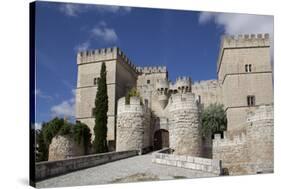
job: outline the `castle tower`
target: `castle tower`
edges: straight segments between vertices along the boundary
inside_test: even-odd
[[[222,88],[223,103],[227,114],[228,124],[228,131],[235,131],[244,130],[243,125],[246,121],[247,112],[252,110],[256,106],[264,104],[273,104],[273,98],[272,69],[270,59],[270,42],[268,34],[257,34],[259,35],[252,34],[250,35],[239,35],[238,37],[230,36],[226,36],[222,39],[220,51],[217,64],[217,73],[219,82]]]
[[[153,102],[158,100],[158,98],[156,94],[155,96],[156,87],[156,83],[161,80],[167,80],[168,76],[167,68],[164,66],[159,66],[157,67],[137,67],[137,69],[139,73],[139,75],[137,79],[137,88],[143,98],[144,99],[148,101],[148,104],[150,108],[154,109],[154,108],[158,110],[157,104],[152,104]],[[153,106],[156,105],[156,107]]]
[[[164,79],[163,79],[156,81],[156,89],[157,91],[158,101],[160,104],[163,110],[166,106],[168,101],[168,97],[169,93],[168,95],[169,84],[168,80]]]
[[[129,102],[127,105],[125,97],[118,99],[117,127],[117,134],[116,151],[137,150],[141,150],[146,148],[150,146],[150,113],[147,104],[142,104],[140,97],[131,97]]]
[[[195,99],[195,95],[192,93],[186,93],[184,94],[173,94],[170,98],[168,107],[169,107],[170,116],[169,121],[169,130],[170,148],[173,149],[175,154],[195,156],[201,156],[201,144],[200,127],[198,107]]]
[[[190,77],[178,77],[176,80],[175,84],[173,85],[172,83],[170,86],[170,93],[174,94],[177,93],[183,94],[191,92],[191,90],[192,82]]]
[[[119,48],[115,47],[114,48],[98,49],[93,51],[79,52],[77,55],[78,75],[77,79],[76,102],[76,119],[81,121],[89,126],[92,133],[92,141],[94,136],[93,130],[95,122],[94,111],[95,113],[95,100],[97,89],[97,85],[100,74],[101,64],[104,62],[106,66],[107,76],[107,86],[109,105],[108,114],[108,125],[107,123],[108,130],[107,137],[110,150],[114,150],[115,143],[116,137],[116,117],[117,101],[120,97],[125,96],[126,92],[131,88],[136,86],[137,72],[136,68],[126,56]]]

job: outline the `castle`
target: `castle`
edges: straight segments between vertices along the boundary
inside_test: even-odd
[[[76,119],[88,125],[93,133],[95,118],[95,109],[94,105],[101,65],[104,61],[107,69],[107,85],[109,101],[108,118],[108,132],[107,136],[109,149],[119,151],[137,149],[143,151],[156,150],[168,147],[172,149],[175,154],[181,155],[185,154],[197,157],[205,157],[222,160],[223,167],[227,168],[230,174],[273,172],[273,85],[272,66],[270,60],[270,40],[268,34],[250,34],[252,35],[224,36],[222,40],[217,65],[217,80],[202,81],[193,83],[190,77],[178,77],[174,83],[169,81],[167,67],[136,67],[124,53],[118,47],[101,49],[93,51],[79,52],[77,56],[78,74],[76,96]],[[200,132],[200,111],[212,103],[220,103],[224,105],[228,123],[227,130],[223,135],[217,134],[208,141],[203,141]],[[133,87],[137,88],[141,98],[132,96],[127,104],[124,96]]]

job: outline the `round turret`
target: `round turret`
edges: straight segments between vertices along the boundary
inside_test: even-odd
[[[149,146],[149,139],[150,133],[149,120],[150,116],[148,108],[146,104],[144,106],[141,102],[141,99],[138,97],[131,97],[127,105],[125,97],[118,99],[117,122],[117,132],[116,151],[137,150],[141,150]]]
[[[264,105],[257,108],[252,114],[248,116],[247,122],[249,124],[246,129],[247,133],[248,144],[248,149],[250,160],[251,165],[252,173],[273,172],[273,153],[274,147],[273,143],[274,135],[274,130],[273,126],[274,122],[273,115],[274,115],[273,110],[273,105]]]
[[[189,77],[180,77],[178,78],[177,79],[175,84],[175,88],[179,91],[178,92],[183,94],[189,92],[191,92],[191,78]]]
[[[156,87],[158,100],[160,104],[161,107],[164,108],[166,107],[168,100],[168,96],[169,82],[167,80],[163,79],[164,80],[158,80],[156,83]]]
[[[173,94],[170,99],[168,107],[169,107],[170,118],[169,123],[169,128],[170,148],[175,151],[173,153],[181,155],[200,156],[201,155],[200,151],[201,147],[201,139],[199,131],[200,127],[198,108],[197,104],[195,100],[195,95],[192,93],[188,93],[184,94]]]
[[[80,156],[85,154],[84,147],[82,141],[79,145],[78,143],[74,141],[74,139],[69,136],[63,135],[65,136],[58,135],[53,138],[49,147],[49,154],[48,161],[59,160],[61,160],[77,156]]]

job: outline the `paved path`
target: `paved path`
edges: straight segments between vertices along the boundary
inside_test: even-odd
[[[151,154],[145,154],[147,155],[137,156],[117,161],[94,167],[70,173],[38,182],[36,186],[39,187],[52,187],[73,186],[84,185],[103,184],[121,182],[148,181],[149,180],[163,180],[183,178],[210,177],[215,175],[208,173],[204,173],[197,171],[181,168],[169,166],[156,164],[151,162]]]

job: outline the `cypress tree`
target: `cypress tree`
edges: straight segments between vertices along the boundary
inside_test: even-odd
[[[95,136],[93,144],[94,149],[95,153],[103,153],[108,151],[107,142],[106,137],[107,139],[107,122],[108,102],[108,98],[106,80],[106,68],[105,63],[102,63],[100,74],[100,79],[99,77],[97,91],[95,102],[95,110],[94,115],[95,113],[95,119],[94,134]]]

